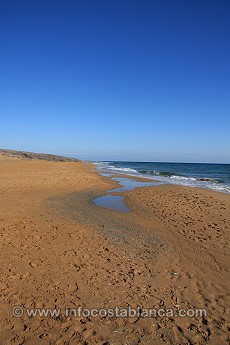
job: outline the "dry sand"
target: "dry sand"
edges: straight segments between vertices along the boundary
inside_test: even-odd
[[[91,164],[36,161],[28,161],[0,156],[0,194],[1,254],[0,313],[0,345],[15,344],[43,345],[50,344],[102,344],[106,345],[119,344],[215,344],[220,345],[229,343],[229,264],[230,196],[208,191],[172,186],[140,188],[124,193],[127,205],[132,209],[130,213],[124,214],[100,208],[92,203],[93,198],[104,194],[106,190],[118,187],[117,183],[99,175]],[[207,308],[207,316],[185,317],[168,316],[151,318],[136,317],[130,318],[112,317],[65,317],[65,308],[103,308],[128,307],[155,308],[172,308],[176,310],[200,308]],[[29,317],[25,308],[56,308],[62,308],[62,313],[56,318],[43,316]],[[21,306],[25,313],[20,317],[12,316],[13,306]]]

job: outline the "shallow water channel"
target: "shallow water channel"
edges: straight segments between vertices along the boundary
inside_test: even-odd
[[[112,210],[114,210],[125,213],[129,212],[129,208],[125,205],[123,196],[114,195],[111,193],[120,193],[131,190],[138,187],[156,186],[161,184],[161,183],[153,181],[154,182],[148,182],[138,181],[132,178],[122,177],[111,177],[111,178],[119,183],[121,187],[114,189],[110,190],[107,192],[108,194],[97,198],[92,201],[98,206]],[[102,173],[101,174],[101,175],[109,177],[114,175]]]

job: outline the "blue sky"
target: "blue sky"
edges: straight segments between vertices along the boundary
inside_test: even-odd
[[[169,161],[190,162],[230,162],[230,23],[229,19],[230,1],[213,1],[199,0],[189,1],[146,0],[138,1],[88,0],[22,1],[0,0],[0,147],[31,151],[75,154],[82,159],[103,160]]]

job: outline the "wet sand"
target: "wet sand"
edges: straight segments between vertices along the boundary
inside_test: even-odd
[[[155,187],[139,188],[122,194],[131,212],[121,213],[95,206],[91,200],[119,186],[116,182],[98,174],[92,165],[80,162],[62,162],[30,161],[0,156],[0,214],[1,244],[0,344],[123,344],[227,344],[229,340],[229,266],[230,196],[221,193],[167,185]],[[162,309],[172,308],[176,311],[180,309],[193,310],[197,308],[207,308],[207,315],[194,317],[160,316],[150,318],[134,317],[130,318],[89,316],[65,317],[66,308],[79,308],[119,308],[135,307]],[[61,308],[62,312],[58,317],[44,316],[28,317],[26,308]],[[12,316],[12,308],[16,306],[22,306],[24,314],[20,317]]]

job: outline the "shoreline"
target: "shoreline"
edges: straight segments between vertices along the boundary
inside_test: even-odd
[[[4,163],[0,164],[0,192],[2,200],[0,205],[1,223],[1,275],[2,279],[0,324],[2,341],[7,344],[17,337],[16,343],[35,344],[44,338],[44,343],[53,344],[60,342],[70,344],[80,343],[99,344],[106,342],[113,344],[131,343],[184,344],[189,341],[193,344],[226,344],[228,338],[229,306],[229,259],[230,199],[227,194],[181,186],[165,185],[154,187],[143,187],[120,193],[132,212],[124,214],[95,206],[91,200],[114,188],[118,188],[119,184],[107,177],[101,176],[93,164],[81,162],[69,163],[61,162],[29,161],[12,158],[4,158]],[[63,309],[67,306],[74,308],[78,306],[93,308],[137,307],[150,308],[203,308],[208,310],[207,317],[184,317],[128,318],[119,318],[81,317],[70,319],[64,317],[56,319],[50,317],[29,319],[25,314],[20,318],[12,317],[11,308],[15,305],[21,305],[25,308],[42,306],[51,308],[58,306]]]
[[[201,163],[191,163],[195,170],[192,172],[183,168],[189,163],[169,163],[167,162],[163,163],[155,162],[98,162],[94,163],[100,170],[99,171],[112,175],[114,174],[128,176],[134,179],[140,179],[140,181],[146,179],[161,183],[162,184],[167,184],[185,187],[197,188],[202,189],[220,192],[226,194],[230,194],[230,183],[229,168],[227,171],[225,167],[230,167],[230,164],[208,164],[215,167],[212,172],[206,169],[207,164]],[[220,170],[219,166],[224,166],[224,171]],[[176,165],[176,167],[171,167],[171,165]]]

